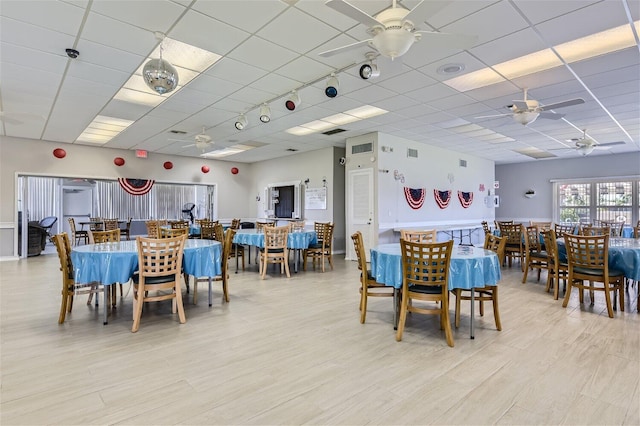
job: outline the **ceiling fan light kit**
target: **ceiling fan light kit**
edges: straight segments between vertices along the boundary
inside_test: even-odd
[[[160,57],[157,59],[151,59],[144,65],[142,73],[145,84],[155,92],[161,95],[171,92],[178,86],[179,78],[177,71],[170,63],[162,58],[162,41],[165,36],[161,33],[156,33],[156,37],[161,40],[160,49]]]

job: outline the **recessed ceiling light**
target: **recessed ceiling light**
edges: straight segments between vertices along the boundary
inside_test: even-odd
[[[437,68],[437,73],[443,75],[450,75],[458,73],[464,70],[465,68],[464,64],[456,63],[448,63],[450,64],[445,64]]]

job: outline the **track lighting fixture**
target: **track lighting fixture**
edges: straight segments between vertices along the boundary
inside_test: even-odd
[[[375,78],[379,76],[380,72],[376,64],[373,62],[377,54],[370,52],[366,54],[366,56],[370,62],[369,64],[365,64],[360,67],[359,74],[361,78],[366,80],[371,78]]]
[[[285,107],[290,111],[294,111],[296,108],[300,103],[301,102],[300,97],[297,91],[293,91],[291,95],[289,96],[285,102]]]
[[[332,98],[336,97],[338,93],[339,83],[338,79],[337,78],[333,72],[327,82],[327,85],[325,89],[325,95],[328,97]]]
[[[261,106],[260,110],[260,114],[259,118],[261,122],[266,123],[270,122],[271,111],[268,105],[266,103]]]
[[[248,125],[248,121],[245,115],[243,114],[241,114],[237,119],[235,123],[235,128],[238,130],[242,130]]]

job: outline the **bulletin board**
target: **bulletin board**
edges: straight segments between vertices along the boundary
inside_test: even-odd
[[[306,210],[310,210],[327,209],[327,187],[321,187],[319,188],[306,188],[305,193],[305,203],[304,207]]]

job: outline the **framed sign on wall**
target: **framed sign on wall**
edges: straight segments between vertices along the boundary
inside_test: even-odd
[[[323,209],[327,208],[327,187],[321,187],[319,188],[306,188],[305,193],[305,209],[312,210]]]

